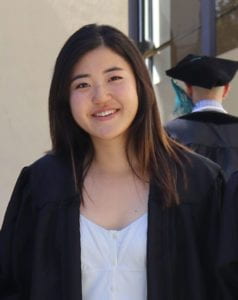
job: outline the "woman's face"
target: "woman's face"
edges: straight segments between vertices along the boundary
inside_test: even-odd
[[[93,141],[100,139],[114,139],[120,137],[125,137],[128,130],[136,115],[138,107],[138,99],[135,76],[129,64],[119,55],[107,47],[102,46],[89,52],[82,57],[75,66],[72,73],[70,89],[70,105],[72,114],[74,119],[79,126],[90,135]]]

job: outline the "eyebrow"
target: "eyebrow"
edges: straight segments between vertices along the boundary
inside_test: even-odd
[[[90,77],[90,74],[79,74],[75,76],[70,80],[70,84],[71,83],[76,80],[78,79]],[[123,69],[119,67],[115,67],[117,66],[109,68],[102,72],[104,73],[108,73],[114,71],[122,71]]]

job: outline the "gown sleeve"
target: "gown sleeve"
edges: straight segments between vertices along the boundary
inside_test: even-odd
[[[28,299],[22,290],[24,290],[23,286],[24,278],[23,274],[19,274],[18,268],[21,263],[19,257],[21,254],[21,247],[22,243],[28,244],[30,243],[26,238],[27,234],[31,230],[28,222],[30,213],[33,218],[30,210],[32,210],[29,204],[29,172],[26,166],[21,172],[18,178],[6,211],[2,227],[0,233],[0,300],[19,300]],[[22,275],[22,281],[19,279]]]
[[[224,286],[227,292],[227,300],[234,299],[238,299],[238,172],[235,172],[230,178],[227,184],[225,194],[222,218],[222,224],[220,244],[220,252],[219,265],[222,278],[224,282]]]

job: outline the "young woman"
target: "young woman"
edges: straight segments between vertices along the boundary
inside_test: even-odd
[[[218,166],[204,158],[190,152],[168,138],[162,127],[153,89],[147,69],[142,57],[132,41],[114,27],[91,24],[81,28],[68,39],[57,58],[49,95],[49,112],[52,152],[22,170],[7,210],[0,237],[0,299],[35,300],[49,299],[80,300],[103,300],[107,299],[126,300],[191,299],[196,300],[221,299],[215,268],[220,216],[222,177]]]

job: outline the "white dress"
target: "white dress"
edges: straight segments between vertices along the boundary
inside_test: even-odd
[[[121,230],[108,230],[94,223],[82,215],[80,217],[81,249],[82,286],[83,300],[146,300],[147,296],[146,275],[146,251],[147,229],[147,213],[146,213]]]

